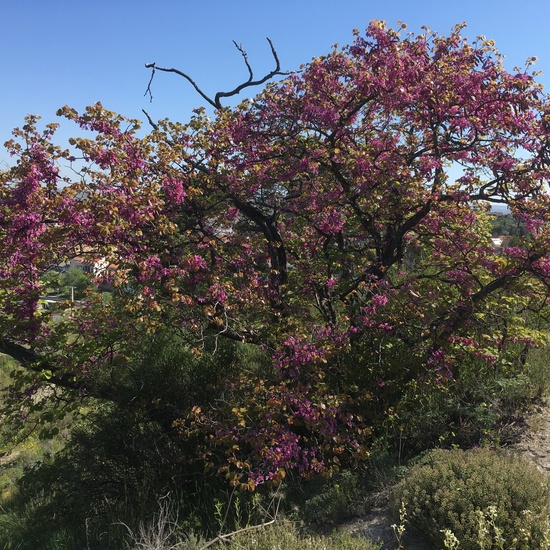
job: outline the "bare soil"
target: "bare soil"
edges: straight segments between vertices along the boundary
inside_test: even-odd
[[[550,401],[548,400],[532,407],[528,415],[523,418],[525,428],[515,442],[511,445],[511,449],[526,457],[536,465],[542,471],[550,471]]]

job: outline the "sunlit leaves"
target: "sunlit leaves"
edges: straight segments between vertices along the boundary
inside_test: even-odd
[[[198,355],[214,349],[220,337],[258,345],[271,359],[270,379],[228,375],[226,399],[208,410],[198,407],[184,411],[176,426],[181,438],[202,438],[196,452],[214,469],[213,456],[224,455],[224,464],[215,466],[235,485],[251,490],[261,483],[277,484],[292,470],[306,476],[334,472],[343,461],[366,456],[370,418],[392,408],[389,403],[405,377],[424,376],[443,384],[457,375],[462,360],[473,357],[493,366],[509,360],[509,346],[530,346],[544,341],[542,324],[533,322],[533,316],[545,314],[550,277],[547,180],[550,166],[548,102],[528,69],[508,72],[493,44],[484,39],[467,42],[459,24],[446,38],[428,30],[416,37],[374,21],[352,43],[313,60],[285,80],[269,84],[258,96],[235,107],[217,109],[211,117],[199,108],[186,123],[159,121],[149,134],[139,137],[139,124],[95,104],[81,114],[67,106],[58,113],[77,124],[87,137],[71,139],[71,153],[52,144],[55,124],[38,131],[38,119],[32,116],[8,145],[17,162],[0,176],[1,293],[3,334],[57,360],[61,369],[84,387],[92,372],[125,367],[134,340],[168,325],[187,335],[190,348]],[[37,313],[43,273],[78,256],[84,256],[93,268],[92,286],[85,300],[55,324]],[[491,244],[489,205],[506,205],[527,230],[525,236],[514,246],[499,251]],[[93,289],[110,293],[111,300],[101,300]]]

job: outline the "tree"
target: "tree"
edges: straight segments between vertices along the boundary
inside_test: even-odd
[[[137,137],[138,123],[94,105],[81,114],[65,106],[59,114],[96,133],[95,139],[77,138],[71,142],[85,163],[76,181],[63,175],[58,163],[73,160],[71,153],[52,144],[55,124],[40,132],[33,116],[8,145],[18,164],[1,175],[2,317],[3,350],[21,360],[33,371],[48,370],[48,382],[115,400],[121,396],[90,382],[90,372],[126,369],[136,342],[166,326],[182,334],[195,353],[215,353],[220,337],[256,346],[270,358],[270,369],[227,369],[224,391],[211,403],[154,408],[155,417],[182,439],[192,437],[199,457],[238,485],[251,489],[265,482],[277,483],[292,470],[306,476],[335,471],[344,460],[365,458],[372,429],[399,399],[409,381],[446,383],[461,378],[460,368],[471,359],[497,366],[512,346],[532,346],[544,336],[524,323],[527,311],[545,312],[550,271],[547,180],[549,172],[549,104],[529,67],[508,72],[492,43],[481,38],[468,43],[457,26],[447,38],[431,32],[407,37],[374,21],[363,36],[356,30],[354,43],[315,59],[282,81],[269,83],[261,93],[233,108],[223,107],[217,95],[213,119],[198,108],[187,124],[160,120],[145,137]],[[82,246],[118,266],[116,272],[98,274],[96,283],[113,287],[113,300],[105,302],[92,295],[67,319],[55,325],[36,313],[41,273],[77,254]],[[523,244],[499,254],[492,249],[487,212],[491,204],[505,204],[530,234]]]
[[[64,273],[63,282],[66,288],[65,292],[68,297],[73,297],[80,298],[85,290],[89,286],[89,282],[85,274],[81,269],[75,268],[70,268]]]

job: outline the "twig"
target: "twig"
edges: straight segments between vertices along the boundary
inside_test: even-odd
[[[204,550],[209,547],[218,542],[224,541],[238,534],[249,531],[260,529],[273,524],[278,520],[274,519],[269,521],[265,523],[247,527],[227,534],[219,535],[215,538],[210,541],[200,548],[199,550]]]
[[[154,130],[158,130],[158,126],[152,119],[148,112],[144,109],[142,109],[142,111],[146,116],[150,125],[152,126]],[[151,97],[152,99],[152,96]]]

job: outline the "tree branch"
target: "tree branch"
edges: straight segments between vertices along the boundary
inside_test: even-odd
[[[233,532],[216,536],[215,538],[205,544],[206,545],[201,546],[200,550],[205,550],[215,544],[219,542],[223,543],[229,539],[241,533],[247,532],[264,528],[275,523],[277,519],[273,519],[268,522],[243,528]]]
[[[247,52],[243,49],[242,45],[238,45],[235,40],[233,43],[238,50],[241,54],[243,58],[245,64],[247,68],[249,73],[249,77],[248,82],[251,82],[253,79],[253,71],[249,63],[248,58]]]
[[[144,109],[142,109],[142,111],[146,116],[150,125],[152,126],[154,130],[158,130],[158,126],[152,119],[148,112]]]
[[[147,63],[144,67],[152,69],[151,77],[144,95],[149,95],[151,103],[153,98],[151,87],[156,71],[174,73],[182,77],[187,80],[201,97],[216,109],[222,108],[221,99],[237,95],[246,88],[260,85],[266,82],[275,76],[283,76],[290,73],[281,71],[279,58],[271,40],[267,38],[275,64],[275,68],[258,80],[254,80],[254,74],[248,59],[248,55],[241,45],[239,45],[234,41],[235,46],[241,54],[249,74],[248,80],[240,84],[232,90],[224,92],[217,92],[213,99],[204,92],[193,79],[186,73],[175,68],[158,67],[155,63]]]
[[[57,369],[34,351],[16,343],[1,339],[0,342],[0,351],[16,360],[22,366],[26,369],[38,373],[47,370],[51,371],[52,375],[46,382],[50,384],[68,389],[77,390],[81,390],[81,384],[74,381],[74,376],[64,373],[60,375],[56,374]]]

